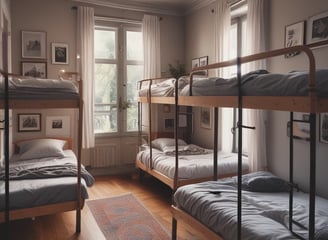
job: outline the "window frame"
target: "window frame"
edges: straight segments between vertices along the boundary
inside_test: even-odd
[[[96,21],[94,30],[108,30],[115,31],[115,49],[116,59],[110,59],[94,58],[94,64],[116,64],[117,68],[117,87],[116,91],[117,96],[116,103],[103,104],[107,106],[117,107],[117,132],[95,132],[94,128],[94,133],[96,137],[106,137],[110,136],[114,137],[119,136],[135,136],[138,132],[138,128],[134,131],[127,131],[128,128],[127,123],[127,110],[122,108],[122,102],[127,100],[127,93],[126,89],[127,79],[127,68],[128,64],[132,65],[136,64],[144,66],[142,61],[127,60],[127,48],[126,50],[127,42],[127,31],[133,31],[141,33],[141,24],[128,22],[102,21]],[[96,112],[95,110],[92,117],[95,117]],[[94,103],[94,107],[98,104]]]

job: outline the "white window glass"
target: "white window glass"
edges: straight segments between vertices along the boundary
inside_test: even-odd
[[[143,59],[143,48],[141,47],[143,43],[142,42],[142,32],[128,31],[126,32],[127,36],[127,54],[126,59],[129,60],[133,60],[142,61]]]
[[[116,50],[115,52],[116,46],[115,35],[116,35],[115,31],[105,30],[101,30],[99,29],[95,31],[94,47],[95,51],[95,58],[98,59],[115,59],[116,57]]]
[[[138,116],[137,101],[137,81],[142,80],[143,70],[143,60],[142,37],[140,26],[137,27],[114,24],[108,24],[111,26],[99,26],[95,28],[95,96],[94,100],[95,104],[95,110],[94,114],[95,124],[95,133],[102,134],[108,134],[113,133],[118,134],[126,132],[134,132],[138,130],[137,121]]]

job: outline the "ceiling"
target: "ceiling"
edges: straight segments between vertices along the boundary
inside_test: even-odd
[[[89,3],[97,5],[117,8],[129,10],[140,11],[145,11],[162,14],[177,15],[184,15],[188,13],[201,8],[215,1],[213,0],[73,0],[73,1]]]

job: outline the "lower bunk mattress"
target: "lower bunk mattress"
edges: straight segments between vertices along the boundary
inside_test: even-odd
[[[257,172],[243,175],[242,194],[242,230],[241,235],[243,240],[296,239],[300,239],[291,233],[288,229],[289,211],[289,184],[283,180],[267,172]],[[233,177],[215,181],[210,181],[183,186],[179,188],[174,195],[174,200],[177,207],[183,210],[215,232],[226,240],[237,240],[237,178]],[[293,224],[293,231],[308,240],[308,215],[309,195],[300,191],[294,191],[293,214],[293,219],[300,224]],[[328,239],[328,200],[316,196],[315,224],[315,239],[320,240]]]
[[[77,160],[72,150],[64,150],[64,158],[50,157],[25,160],[17,160],[15,155],[10,161],[9,175],[10,179],[9,184],[9,202],[10,209],[17,209],[28,208],[51,204],[62,203],[70,201],[75,201],[77,198]],[[87,187],[92,186],[94,182],[94,178],[82,167],[81,172],[81,195],[82,199],[87,199],[88,197]],[[1,170],[0,177],[0,211],[5,210],[5,191],[4,172]]]
[[[202,154],[197,154],[179,155],[179,159],[178,176],[179,180],[185,180],[199,178],[204,178],[213,176],[213,151],[209,150]],[[150,165],[150,161],[152,161],[152,168],[157,171],[169,178],[173,179],[175,174],[176,165],[175,164],[176,159],[175,155],[170,155],[158,149],[153,148],[152,153],[152,159],[150,156],[150,150],[148,149],[141,151],[137,154],[137,159],[146,166],[149,167]],[[222,176],[233,175],[237,174],[238,156],[236,153],[228,153],[218,152],[218,176]],[[242,166],[243,172],[248,172],[248,159],[245,157],[243,157]]]

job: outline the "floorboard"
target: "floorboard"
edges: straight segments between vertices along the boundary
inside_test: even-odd
[[[119,195],[126,193],[133,193],[167,230],[171,233],[171,218],[170,207],[172,200],[172,190],[154,178],[147,176],[141,182],[136,174],[125,174],[117,176],[97,176],[95,183],[89,190],[89,199],[95,199]],[[76,239],[83,240],[102,240],[104,238],[86,204],[82,211],[81,234],[75,234],[75,211],[40,217],[33,219],[27,219],[12,221],[10,224],[10,229],[9,234],[10,240],[61,240],[65,239],[72,240]],[[182,223],[178,223],[178,234],[179,240],[200,240],[202,239],[196,231],[186,226]],[[0,229],[1,239],[5,231],[4,224],[0,224]]]

